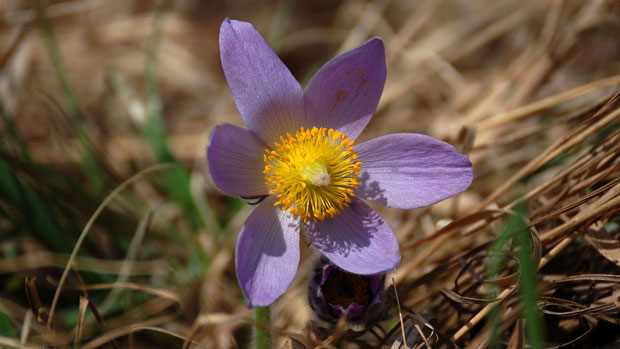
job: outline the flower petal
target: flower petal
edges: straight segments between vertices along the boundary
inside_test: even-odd
[[[351,273],[366,275],[374,274],[391,270],[400,262],[400,256],[398,242],[392,230],[379,214],[359,199],[354,198],[349,207],[344,209],[337,215],[331,218],[327,218],[323,221],[309,222],[305,224],[306,231],[312,243],[323,255],[340,268]]]
[[[237,278],[247,301],[249,307],[269,305],[288,289],[296,273],[300,258],[299,239],[299,225],[298,220],[288,213],[274,206],[275,196],[269,196],[250,215],[240,233],[236,244],[235,259]]]
[[[222,67],[235,102],[243,120],[250,130],[254,131],[262,140],[270,146],[288,131],[293,134],[302,126],[303,110],[303,90],[291,73],[262,37],[250,23],[227,19],[221,24],[219,42]]]
[[[307,86],[304,97],[306,108],[306,127],[322,127],[338,129],[345,133],[350,139],[355,139],[361,132],[369,121],[376,109],[385,84],[386,76],[386,68],[384,46],[380,38],[373,38],[358,48],[340,55],[327,62],[316,74]]]
[[[223,191],[232,195],[251,196],[268,195],[268,189],[264,182],[264,176],[263,171],[265,164],[263,160],[265,145],[249,130],[229,124],[222,124],[215,127],[212,133],[207,153],[211,176],[218,187]]]
[[[357,192],[359,197],[390,207],[408,209],[428,206],[460,193],[469,186],[473,178],[473,172],[472,165],[467,156],[458,153],[454,147],[449,144],[425,135],[417,134],[392,134],[373,139],[357,145],[355,149],[361,161],[360,186]]]

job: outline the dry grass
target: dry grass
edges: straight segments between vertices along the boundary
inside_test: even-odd
[[[317,256],[312,247],[302,248],[302,261],[292,287],[273,305],[270,329],[277,347],[388,347],[404,341],[415,347],[487,347],[496,333],[502,346],[523,349],[527,325],[522,312],[529,305],[518,291],[523,265],[518,263],[519,243],[506,243],[501,251],[507,257],[493,282],[487,274],[508,217],[518,216],[530,230],[532,267],[537,271],[537,307],[543,316],[545,346],[612,347],[620,343],[616,327],[620,322],[620,38],[620,4],[613,0],[577,1],[410,1],[250,2],[75,0],[32,3],[8,0],[0,3],[0,101],[3,108],[0,153],[0,347],[192,347],[221,348],[249,345],[253,313],[246,308],[235,279],[233,257],[236,235],[252,208],[219,192],[209,178],[204,151],[211,128],[224,121],[242,125],[219,65],[217,38],[220,22],[226,17],[251,21],[303,84],[324,61],[377,35],[384,40],[388,65],[387,81],[379,109],[359,140],[397,132],[423,133],[448,141],[470,156],[475,168],[475,181],[465,193],[430,208],[404,211],[376,207],[393,228],[401,242],[402,262],[393,276],[400,305],[392,304],[381,323],[352,328],[343,322],[332,328],[315,320],[306,300],[307,281]]]

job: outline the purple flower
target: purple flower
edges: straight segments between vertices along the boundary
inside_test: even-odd
[[[371,324],[380,319],[384,312],[386,307],[384,292],[385,274],[364,275],[350,274],[325,260],[321,259],[315,269],[314,275],[311,280],[308,295],[310,305],[320,319],[334,324],[342,315],[346,320],[357,323]]]
[[[420,134],[396,134],[384,136],[359,144],[353,144],[376,110],[386,78],[386,69],[383,42],[378,38],[373,38],[361,46],[332,59],[319,70],[304,90],[258,32],[248,23],[226,19],[221,25],[219,42],[222,66],[235,102],[247,129],[228,124],[218,125],[213,131],[207,153],[211,174],[216,185],[226,193],[246,197],[267,196],[249,216],[237,239],[235,262],[238,280],[250,307],[268,305],[287,290],[293,279],[299,263],[299,231],[303,227],[314,247],[339,268],[355,274],[369,275],[392,270],[400,261],[398,242],[389,225],[360,198],[392,207],[406,209],[428,206],[457,194],[468,187],[473,177],[471,164],[467,157],[458,153],[451,145]]]

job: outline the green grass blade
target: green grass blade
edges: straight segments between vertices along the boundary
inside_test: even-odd
[[[163,20],[163,11],[160,7],[153,20],[152,31],[148,39],[145,63],[145,68],[144,81],[147,100],[148,120],[143,129],[144,134],[151,146],[159,161],[164,162],[175,162],[175,158],[167,144],[167,136],[164,123],[163,109],[160,97],[157,81],[158,65],[157,54],[162,32]],[[165,173],[162,184],[172,199],[182,205],[191,218],[193,223],[197,227],[203,227],[204,223],[200,214],[192,198],[190,190],[190,179],[187,170],[179,167],[171,169]]]
[[[13,326],[8,315],[8,313],[2,304],[0,304],[0,335],[13,338],[17,338],[17,332]]]
[[[491,248],[491,254],[488,266],[488,278],[492,280],[498,278],[506,260],[505,251],[507,246],[511,240],[511,233],[510,226],[506,225],[500,232]],[[501,348],[501,336],[500,329],[501,321],[500,304],[495,304],[489,313],[490,335],[490,348]],[[493,289],[489,290],[489,298],[496,298],[500,293],[497,285],[492,285]]]
[[[530,233],[523,220],[518,217],[511,219],[515,229],[516,241],[519,247],[518,259],[521,265],[521,276],[519,289],[522,299],[524,308],[523,311],[525,319],[525,326],[526,338],[531,347],[535,349],[543,348],[543,326],[540,312],[537,305],[539,297],[537,292],[538,286],[538,282],[536,272],[537,266],[533,265],[532,260],[532,242],[530,238]],[[524,211],[522,207],[517,207],[518,212]]]
[[[18,211],[8,218],[15,222],[15,226],[24,226],[30,232],[39,239],[55,250],[61,252],[66,252],[71,251],[65,242],[66,235],[58,225],[45,203],[37,193],[22,182],[17,175],[9,163],[0,158],[0,195],[13,207]]]
[[[96,154],[95,148],[89,136],[84,123],[84,116],[79,105],[79,99],[72,85],[63,62],[62,57],[55,38],[52,26],[49,23],[44,15],[44,6],[37,2],[38,6],[39,16],[37,23],[51,62],[62,90],[65,96],[65,100],[68,105],[70,114],[72,116],[73,122],[81,144],[82,166],[95,192],[100,193],[105,189],[106,178]]]
[[[6,110],[4,103],[0,99],[0,119],[2,123],[2,129],[6,131],[5,135],[6,139],[4,140],[5,144],[9,144],[9,142],[16,146],[15,152],[27,163],[32,163],[32,161],[27,144],[23,136],[18,129],[15,123],[14,117]]]
[[[526,225],[524,219],[525,209],[522,202],[515,209],[515,214],[510,216],[491,249],[492,253],[488,268],[489,278],[498,278],[506,260],[506,247],[510,242],[514,242],[518,248],[517,258],[520,266],[520,276],[519,291],[523,306],[523,315],[525,319],[526,340],[532,348],[543,348],[543,332],[541,316],[537,306],[538,300],[537,288],[536,267],[532,262],[532,243],[529,230]],[[490,348],[501,348],[501,335],[500,330],[501,320],[500,305],[494,307],[489,315],[489,322],[491,331]],[[494,298],[500,293],[496,290],[489,295]]]

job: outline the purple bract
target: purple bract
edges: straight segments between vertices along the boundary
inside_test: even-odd
[[[467,156],[460,154],[449,144],[421,134],[392,134],[358,144],[353,143],[375,112],[385,83],[386,69],[383,42],[376,37],[355,49],[335,57],[320,68],[304,90],[258,32],[248,23],[226,19],[221,26],[219,43],[223,69],[235,102],[247,129],[228,124],[219,125],[213,131],[207,153],[211,174],[216,185],[226,193],[246,197],[267,196],[249,216],[237,239],[235,262],[238,280],[250,307],[269,305],[289,288],[299,264],[299,233],[302,225],[315,248],[339,268],[355,274],[370,275],[392,270],[400,261],[398,242],[389,225],[360,198],[387,206],[404,209],[428,206],[462,192],[473,181],[472,166]]]

